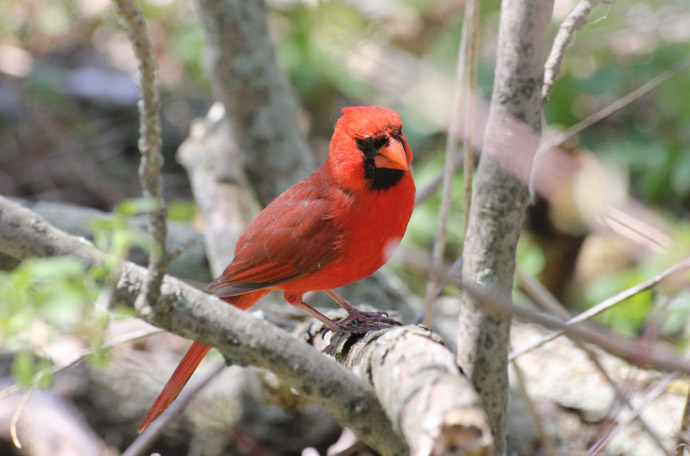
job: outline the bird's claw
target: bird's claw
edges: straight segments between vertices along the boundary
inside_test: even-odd
[[[389,317],[387,312],[367,312],[358,310],[358,311],[350,313],[348,317],[338,322],[339,326],[348,328],[348,332],[353,333],[349,328],[359,328],[359,332],[353,332],[356,333],[365,333],[372,330],[381,329],[378,324],[383,324],[390,326],[401,325],[401,323]],[[351,323],[355,323],[352,326]]]

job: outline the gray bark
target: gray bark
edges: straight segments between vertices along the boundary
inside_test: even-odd
[[[403,441],[392,429],[390,422],[371,388],[342,366],[328,360],[310,346],[268,323],[260,320],[174,278],[166,275],[161,290],[161,300],[148,312],[142,311],[140,316],[149,322],[181,336],[219,349],[229,362],[240,365],[253,365],[271,370],[282,379],[326,409],[340,423],[351,428],[363,441],[383,454],[407,454],[407,449]],[[19,258],[70,255],[81,261],[88,267],[107,264],[107,255],[94,248],[84,239],[68,235],[45,222],[42,218],[0,196],[0,252]],[[115,304],[132,307],[146,279],[146,269],[124,261],[112,275],[114,287],[113,300]]]
[[[436,334],[421,326],[413,327],[399,327],[381,332],[369,333],[353,344],[352,339],[340,342],[333,351],[335,358],[367,382],[372,384],[381,403],[394,424],[395,430],[403,435],[410,448],[411,455],[466,455],[487,456],[492,454],[493,447],[490,430],[478,396],[468,379],[458,371],[453,354]],[[317,348],[324,347],[331,339],[332,333],[318,333],[313,343]]]
[[[496,69],[491,106],[484,141],[484,148],[478,167],[468,228],[464,246],[463,280],[491,290],[510,298],[515,267],[515,253],[522,220],[528,200],[528,182],[533,155],[536,151],[541,120],[541,90],[548,31],[553,5],[553,0],[506,0],[502,3]],[[506,418],[508,389],[507,352],[510,318],[485,310],[477,300],[465,292],[459,318],[458,343],[458,362],[472,381],[483,401],[493,434],[496,454],[503,454],[505,450]]]
[[[297,122],[299,109],[296,99],[290,88],[285,74],[276,62],[274,46],[269,36],[266,17],[266,7],[263,1],[225,0],[197,0],[196,4],[202,27],[208,40],[207,56],[208,70],[217,98],[224,104],[244,169],[255,188],[259,200],[264,207],[281,192],[305,176],[317,164],[301,133]]]

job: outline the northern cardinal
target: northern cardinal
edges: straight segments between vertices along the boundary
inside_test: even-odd
[[[343,108],[343,115],[336,123],[328,158],[311,175],[288,189],[265,208],[248,226],[238,240],[234,258],[222,274],[208,286],[217,296],[241,309],[246,309],[272,290],[281,290],[289,303],[319,320],[336,333],[365,332],[378,322],[393,323],[385,314],[376,312],[361,312],[332,290],[369,276],[386,262],[405,233],[414,206],[415,188],[409,167],[413,156],[402,132],[401,120],[396,112],[378,107],[368,106]],[[210,348],[194,342],[139,427],[140,433],[167,408],[177,396]],[[302,301],[305,292],[324,290],[350,314],[346,319],[335,322]]]

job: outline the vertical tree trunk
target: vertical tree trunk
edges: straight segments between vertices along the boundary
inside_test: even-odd
[[[216,95],[223,103],[237,143],[242,164],[257,193],[258,198],[264,207],[284,190],[307,175],[316,165],[314,157],[308,147],[298,126],[298,103],[289,85],[285,74],[276,61],[274,45],[269,35],[264,1],[228,0],[197,0],[196,4],[202,27],[208,40],[207,55],[208,69]]]
[[[528,200],[528,180],[533,156],[537,148],[542,112],[541,90],[544,64],[547,52],[547,37],[554,0],[504,0],[502,4],[494,85],[482,156],[478,167],[469,222],[464,247],[463,281],[476,284],[508,297],[511,293],[515,266],[515,254],[522,220]],[[473,383],[481,397],[491,426],[497,455],[505,453],[506,413],[508,396],[507,348],[510,323],[509,318],[486,311],[479,302],[465,292],[459,317],[458,362]]]

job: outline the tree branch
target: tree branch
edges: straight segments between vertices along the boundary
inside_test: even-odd
[[[115,8],[132,44],[139,66],[139,76],[141,91],[141,99],[138,104],[140,116],[140,132],[139,149],[141,153],[139,176],[143,189],[144,197],[154,199],[155,207],[149,211],[149,232],[153,242],[149,259],[149,277],[143,290],[137,308],[154,305],[160,295],[160,287],[168,265],[172,258],[168,256],[166,248],[167,227],[166,223],[167,208],[163,193],[163,184],[160,170],[163,164],[160,111],[160,103],[156,83],[156,64],[143,15],[131,0],[113,0]]]
[[[305,176],[317,165],[301,133],[297,122],[299,109],[297,101],[289,86],[286,76],[276,61],[274,47],[268,32],[266,16],[266,7],[263,1],[217,0],[196,0],[196,7],[208,42],[207,53],[208,70],[217,99],[224,104],[242,165],[253,184],[260,202],[264,207],[281,192]]]
[[[459,372],[452,353],[436,334],[421,326],[413,327],[399,327],[381,332],[369,333],[353,344],[351,340],[340,342],[333,352],[334,357],[368,383],[372,384],[387,414],[408,443],[412,455],[445,454],[459,454],[479,456],[493,455],[493,446],[490,430],[478,396],[468,379]],[[332,334],[319,332],[313,343],[320,349],[330,343]]]
[[[596,345],[607,352],[636,366],[643,366],[666,372],[678,372],[690,374],[690,362],[682,358],[674,351],[653,346],[647,342],[619,335],[603,328],[592,329],[579,325],[571,325],[552,316],[523,307],[514,305],[509,298],[503,295],[457,278],[451,278],[451,282],[464,292],[483,305],[491,312],[505,316],[511,316],[538,324],[547,328],[561,331],[570,338]]]
[[[143,317],[151,323],[181,336],[219,349],[229,362],[241,365],[253,365],[269,369],[327,410],[336,420],[353,429],[363,441],[384,454],[407,454],[404,443],[392,430],[390,422],[370,388],[345,368],[328,360],[312,348],[272,325],[239,310],[170,276],[166,276],[161,287],[161,299],[153,312]],[[0,196],[0,251],[18,258],[71,255],[88,267],[106,264],[108,256],[94,248],[84,239],[71,236],[46,223],[42,218]],[[113,298],[115,303],[131,307],[147,279],[146,269],[124,261],[116,274]]]
[[[533,154],[537,148],[541,119],[541,91],[547,34],[554,1],[532,0],[506,0],[502,3],[501,12],[495,82],[484,140],[484,149],[477,169],[473,201],[463,250],[464,260],[462,272],[463,281],[474,285],[488,288],[509,299],[512,288],[515,265],[515,254],[521,223],[528,200],[528,187],[518,176],[529,176]],[[505,450],[506,412],[508,397],[507,349],[510,320],[507,315],[498,314],[488,309],[471,294],[464,293],[459,319],[458,362],[470,378],[483,399],[485,410],[491,424],[496,453],[501,455]],[[516,138],[520,138],[525,150],[517,150]],[[523,123],[523,127],[516,128],[515,118]],[[518,169],[512,170],[509,162]]]
[[[665,279],[686,270],[690,267],[690,257],[665,270],[651,278],[620,292],[615,295],[608,298],[598,304],[579,314],[569,319],[563,323],[565,327],[570,327],[589,319],[605,311],[631,297],[646,290],[651,289]],[[563,329],[552,333],[533,343],[510,354],[510,360],[514,359],[551,341],[567,332]]]
[[[580,0],[560,26],[559,30],[554,40],[553,46],[544,67],[544,82],[542,88],[542,98],[544,103],[546,103],[552,91],[557,77],[560,71],[562,61],[568,48],[574,40],[575,33],[588,22],[588,17],[592,10],[603,1],[606,3],[613,3],[613,0]]]

